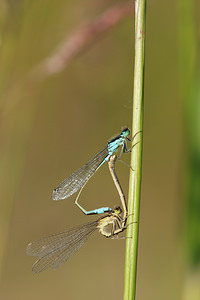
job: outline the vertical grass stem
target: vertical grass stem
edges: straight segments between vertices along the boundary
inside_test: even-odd
[[[128,238],[126,244],[125,272],[124,293],[124,300],[130,300],[135,299],[136,289],[137,256],[138,242],[139,218],[140,199],[141,181],[142,159],[142,132],[140,138],[140,142],[132,149],[131,160],[131,165],[134,171],[130,171],[129,191],[128,206],[128,212],[131,216],[129,218],[129,223],[133,223],[127,228],[127,236],[133,238]],[[146,7],[146,0],[135,0],[135,48],[134,81],[133,104],[133,120],[132,131],[133,135],[137,132],[143,130],[143,106],[144,84],[145,39],[145,29]]]

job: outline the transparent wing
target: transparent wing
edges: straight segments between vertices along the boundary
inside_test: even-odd
[[[86,241],[91,234],[97,229],[98,223],[97,221],[86,224],[77,227],[55,235],[44,238],[29,244],[26,251],[28,255],[33,256],[39,256],[39,259],[35,263],[32,269],[34,273],[38,273],[50,267],[53,269],[57,268],[70,258]]]
[[[84,186],[84,185],[95,172],[98,168],[103,162],[104,160],[108,155],[108,148],[107,146],[99,152],[90,160],[82,167],[77,170],[73,173],[67,178],[53,191],[52,196],[53,200],[59,200],[67,198],[76,192],[81,188]]]

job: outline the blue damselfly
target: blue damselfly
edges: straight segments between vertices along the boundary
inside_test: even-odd
[[[90,160],[82,167],[77,170],[68,177],[62,181],[62,182],[58,187],[54,189],[52,196],[53,200],[61,200],[67,198],[79,190],[78,196],[76,197],[75,204],[86,214],[100,214],[106,212],[112,211],[112,209],[108,207],[104,207],[90,211],[86,211],[78,202],[78,199],[83,188],[88,181],[91,177],[104,163],[109,161],[110,157],[116,152],[119,147],[121,147],[120,153],[118,159],[120,160],[122,153],[126,153],[130,152],[133,146],[137,144],[137,143],[133,145],[130,149],[127,149],[127,141],[131,143],[134,138],[139,132],[134,135],[131,140],[129,137],[131,133],[129,129],[125,127],[119,135],[112,139],[108,142],[105,148],[100,151]]]

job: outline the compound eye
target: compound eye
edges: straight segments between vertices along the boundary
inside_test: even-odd
[[[128,128],[124,128],[122,131],[122,133],[125,135],[123,136],[127,136],[131,134],[130,129]]]

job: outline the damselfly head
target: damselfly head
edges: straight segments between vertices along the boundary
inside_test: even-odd
[[[122,131],[122,135],[125,137],[129,136],[131,133],[130,129],[128,128],[124,128]]]
[[[122,213],[122,210],[120,206],[116,207],[115,207],[113,211],[113,213],[117,214],[118,215]]]

